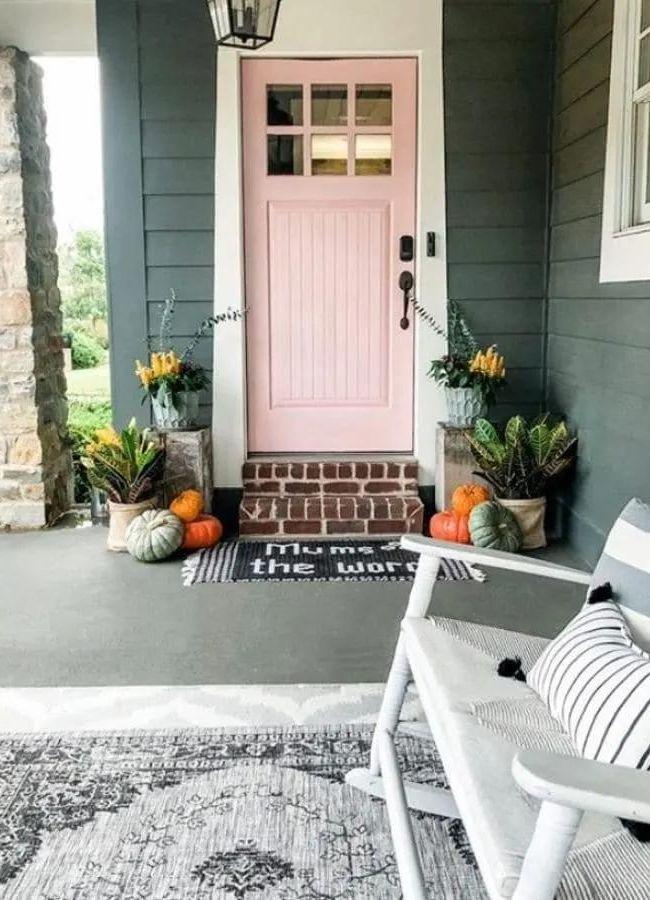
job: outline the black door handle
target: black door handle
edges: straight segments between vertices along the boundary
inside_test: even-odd
[[[400,321],[400,326],[402,330],[407,330],[409,326],[408,310],[409,306],[409,294],[413,287],[414,281],[412,273],[408,269],[401,272],[399,279],[399,286],[404,295],[403,304],[403,315]]]

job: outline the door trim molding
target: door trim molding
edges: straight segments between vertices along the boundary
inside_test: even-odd
[[[420,300],[444,323],[447,293],[442,46],[442,0],[404,0],[397,17],[376,23],[372,33],[355,28],[350,17],[367,22],[372,9],[377,19],[375,0],[333,0],[328,28],[318,34],[303,25],[316,13],[308,0],[285,0],[276,38],[267,51],[257,51],[257,56],[288,58],[412,57],[418,61],[416,209],[416,237],[420,251],[416,257],[416,283]],[[244,267],[241,60],[252,53],[220,50],[217,57],[216,197],[215,202],[215,311],[244,306]],[[214,342],[213,435],[215,458],[215,487],[234,487],[241,484],[241,466],[247,454],[246,375],[245,326],[235,336],[230,328],[217,329]],[[415,363],[414,453],[420,462],[422,483],[433,483],[435,462],[435,427],[445,408],[442,393],[435,390],[425,374],[430,358],[444,351],[444,342],[429,329],[416,327]],[[424,232],[435,231],[438,239],[435,259],[424,256]],[[366,46],[336,48],[340,42],[356,39]],[[333,27],[341,33],[336,39],[330,32]],[[306,34],[314,45],[305,47]],[[410,17],[403,6],[412,7]]]

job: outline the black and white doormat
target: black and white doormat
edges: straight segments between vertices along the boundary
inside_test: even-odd
[[[372,736],[371,726],[317,728],[286,728],[7,736],[0,738],[0,896],[5,900],[302,900],[397,900],[401,894],[385,805],[344,783],[346,772],[367,764]],[[464,828],[459,821],[418,813],[413,816],[414,835],[420,850],[429,896],[452,900],[487,900]],[[445,787],[445,774],[434,744],[404,735],[397,740],[401,768],[407,779]]]
[[[249,582],[342,581],[409,581],[413,579],[417,565],[418,555],[401,549],[399,540],[381,540],[299,541],[288,542],[274,541],[230,541],[196,553],[186,559],[183,569],[183,585],[188,586],[201,583]],[[443,558],[438,580],[485,580],[485,574],[474,566]]]

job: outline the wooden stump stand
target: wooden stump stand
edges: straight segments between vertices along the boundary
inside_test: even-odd
[[[211,430],[206,428],[192,430],[156,430],[155,432],[166,451],[163,489],[165,505],[168,505],[174,497],[184,490],[193,489],[200,491],[203,495],[206,513],[212,511],[213,483],[212,447]]]
[[[464,436],[465,429],[452,426],[445,423],[438,423],[436,434],[436,472],[435,485],[436,507],[438,511],[451,508],[451,500],[454,489],[461,484],[473,481],[481,481],[472,473],[477,467]]]

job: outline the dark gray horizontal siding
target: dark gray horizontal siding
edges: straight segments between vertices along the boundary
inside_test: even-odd
[[[149,266],[147,272],[147,300],[161,300],[168,295],[170,288],[174,289],[178,296],[186,300],[194,300],[213,301],[213,278],[214,274],[212,266],[187,266],[172,265],[168,266]]]
[[[137,188],[118,212],[107,211],[108,247],[125,245],[124,251],[140,261],[140,288],[110,292],[114,317],[129,331],[130,341],[112,341],[112,369],[118,373],[114,391],[115,418],[124,419],[132,414],[138,388],[132,376],[133,347],[143,348],[145,338],[157,335],[163,299],[174,289],[179,300],[171,340],[180,348],[212,309],[214,273],[214,177],[215,79],[216,59],[212,28],[204,0],[98,0],[98,34],[103,67],[122,62],[120,46],[129,47],[131,71],[129,78],[130,104],[126,95],[127,87],[112,80],[105,95],[119,111],[114,134],[130,136],[136,149],[128,162],[137,174]],[[105,137],[106,168],[110,174],[122,141]],[[212,370],[212,342],[208,337],[196,351],[197,360]],[[135,217],[139,225],[139,235],[128,237],[123,224]],[[202,418],[209,420],[210,391],[202,399]],[[124,178],[124,172],[115,173],[118,182]],[[107,196],[113,186],[107,182]]]
[[[500,419],[519,411],[534,416],[539,410],[543,389],[543,312],[545,284],[547,193],[548,188],[551,52],[554,11],[552,5],[542,2],[469,2],[446,0],[444,11],[444,64],[447,212],[448,295],[459,302],[468,321],[481,344],[497,343],[508,364],[508,385],[501,396],[496,414]]]
[[[162,300],[173,288],[178,299],[171,340],[179,350],[183,348],[203,318],[211,314],[214,285],[214,202],[215,50],[210,23],[203,0],[164,0],[140,0],[139,41],[142,58],[141,83],[141,117],[146,268],[149,333],[155,335],[158,328]],[[194,354],[196,361],[212,372],[212,340],[208,337],[200,343]],[[209,422],[211,393],[208,389],[202,397],[202,419]]]
[[[553,187],[559,187],[598,172],[602,172],[602,162],[604,157],[606,144],[606,128],[604,124],[589,132],[553,154]]]
[[[212,196],[180,195],[155,195],[145,197],[144,206],[145,226],[148,231],[208,231],[213,228],[214,214],[214,202]]]
[[[550,406],[567,417],[580,434],[580,458],[576,477],[562,497],[568,532],[578,551],[591,560],[597,556],[605,534],[625,502],[634,495],[650,501],[650,481],[647,461],[650,424],[650,283],[600,284],[599,279],[602,203],[613,11],[613,0],[561,0],[558,17],[557,56],[553,158],[553,182],[547,334],[547,393]]]

